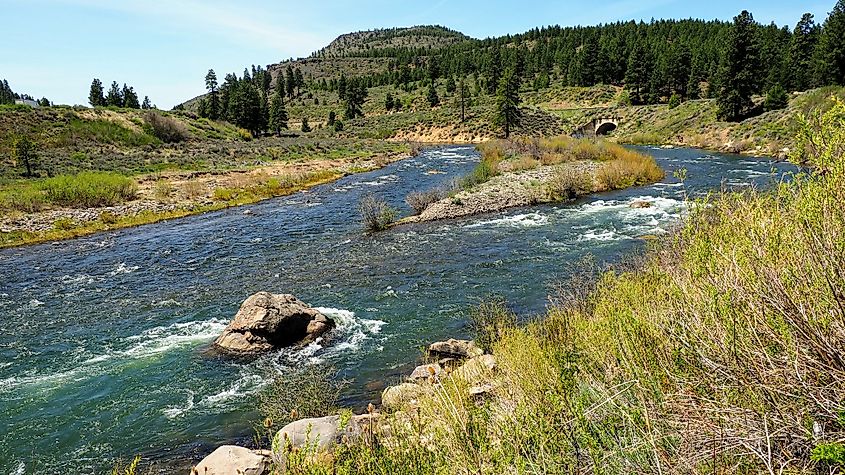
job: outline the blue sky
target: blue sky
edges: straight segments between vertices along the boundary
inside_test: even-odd
[[[588,25],[629,19],[674,18],[730,19],[744,8],[752,12],[759,22],[794,25],[804,11],[814,13],[821,23],[836,1],[753,0],[741,1],[715,0],[693,2],[674,0],[539,1],[535,0],[356,0],[245,0],[231,1],[209,0],[1,0],[3,53],[0,57],[0,78],[8,79],[13,89],[67,104],[85,104],[92,77],[98,77],[107,85],[113,80],[134,86],[141,96],[148,95],[160,108],[167,108],[203,92],[205,71],[213,67],[221,78],[227,72],[242,72],[245,66],[270,64],[292,57],[308,56],[342,33],[375,28],[424,24],[441,24],[478,38],[521,32],[540,25]]]

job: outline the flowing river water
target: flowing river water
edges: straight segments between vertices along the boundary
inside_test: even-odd
[[[647,149],[667,172],[667,179],[655,185],[592,196],[574,203],[531,207],[453,221],[412,225],[369,236],[363,235],[356,205],[365,194],[375,193],[407,213],[403,200],[409,192],[431,189],[469,172],[480,158],[472,146],[452,146],[431,149],[378,171],[350,176],[305,192],[252,205],[69,241],[0,251],[0,474],[106,472],[116,458],[142,454],[146,459],[186,465],[223,443],[249,441],[255,414],[255,394],[277,374],[313,363],[327,363],[352,382],[343,400],[357,409],[378,398],[378,381],[395,382],[412,367],[422,345],[442,338],[466,336],[466,310],[489,294],[501,295],[521,315],[542,314],[555,284],[568,278],[576,262],[591,254],[599,262],[613,262],[645,248],[643,236],[666,234],[685,210],[684,197],[732,187],[768,186],[797,169],[789,164],[689,149]],[[339,321],[329,341],[295,350],[283,350],[251,362],[226,360],[205,351],[248,295],[261,290],[293,294]],[[685,185],[673,177],[674,170],[688,169]],[[630,204],[643,199],[653,204],[650,208],[632,208]]]

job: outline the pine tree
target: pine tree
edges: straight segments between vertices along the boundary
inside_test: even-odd
[[[650,62],[642,40],[637,40],[628,59],[628,65],[624,80],[626,89],[628,90],[631,103],[636,105],[645,103],[645,97],[650,79]]]
[[[275,132],[276,135],[280,135],[282,129],[288,129],[288,120],[289,120],[284,101],[284,92],[275,92],[270,106],[269,119],[269,127],[271,131]]]
[[[364,116],[362,108],[367,95],[367,90],[365,86],[357,80],[355,82],[347,85],[344,99],[345,105],[344,118],[350,120]]]
[[[494,122],[498,126],[502,127],[505,137],[509,137],[513,129],[519,125],[521,118],[519,90],[519,81],[513,69],[508,68],[502,76],[499,82],[496,93],[496,113]]]
[[[461,76],[458,86],[459,97],[460,103],[460,119],[462,123],[465,122],[466,116],[466,107],[467,97],[469,94],[469,89],[464,78]]]
[[[303,75],[300,69],[296,68],[294,71],[294,80],[296,88],[297,95],[301,95],[301,90],[305,85]]]
[[[301,130],[303,133],[307,133],[312,131],[307,118],[303,118],[302,121],[301,126]]]
[[[115,80],[111,85],[105,100],[107,106],[122,107],[123,105],[123,96],[122,98],[120,87]]]
[[[208,91],[208,117],[212,120],[217,120],[220,116],[220,102],[218,90],[218,85],[216,73],[213,69],[210,68],[205,78],[206,87]]]
[[[769,111],[786,108],[788,104],[788,94],[784,88],[778,84],[777,84],[768,91],[764,104],[764,110]]]
[[[722,58],[720,67],[719,80],[720,87],[718,101],[718,115],[721,120],[736,121],[742,119],[753,106],[752,98],[758,79],[759,63],[759,49],[756,37],[756,24],[751,13],[744,11],[735,18]]]
[[[328,127],[333,128],[335,124],[336,120],[336,115],[335,111],[330,111],[328,115],[327,124]]]
[[[391,112],[393,110],[394,106],[394,99],[392,94],[388,92],[386,95],[385,102],[385,108],[387,112]]]
[[[89,96],[89,104],[93,107],[100,107],[106,105],[106,99],[104,96],[104,92],[102,83],[100,80],[95,78],[92,82],[90,89]]]
[[[125,85],[124,83],[121,95],[123,99],[123,107],[135,109],[140,109],[140,104],[137,93],[135,92],[133,87]]]
[[[288,65],[286,69],[285,76],[285,81],[287,89],[288,96],[291,101],[294,97],[297,85],[292,66]]]
[[[145,96],[141,106],[142,109],[147,110],[152,109],[152,105],[150,100],[148,96]]]
[[[820,85],[845,85],[845,0],[839,0],[824,23],[819,41],[817,60],[817,79]]]
[[[434,82],[430,82],[427,94],[427,100],[429,104],[432,108],[437,106],[440,104],[440,100],[436,90]]]
[[[803,91],[812,87],[813,81],[813,62],[815,51],[819,39],[820,27],[815,24],[813,15],[806,12],[794,28],[789,49],[789,89],[797,91]]]

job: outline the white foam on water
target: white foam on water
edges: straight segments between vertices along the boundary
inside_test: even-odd
[[[123,262],[122,262],[115,266],[114,270],[109,273],[110,276],[115,276],[119,275],[130,274],[136,271],[141,268],[138,266],[128,266]]]
[[[26,466],[24,462],[19,462],[16,468],[16,469],[11,472],[10,471],[10,475],[24,475],[26,472]]]
[[[337,325],[336,331],[339,335],[342,341],[326,349],[330,352],[341,352],[350,351],[355,352],[359,350],[365,341],[379,334],[387,322],[379,320],[359,318],[352,311],[327,307],[318,307],[317,310],[335,321]]]
[[[122,356],[127,356],[135,358],[141,358],[155,355],[166,352],[177,347],[211,340],[219,335],[226,327],[229,322],[217,318],[213,318],[208,320],[178,323],[153,328],[145,331],[141,334],[125,338],[126,342],[138,342],[126,350],[118,353]]]
[[[518,227],[522,228],[527,227],[538,227],[547,225],[549,221],[549,217],[536,213],[528,213],[483,221],[466,225],[465,228],[475,228],[492,226],[507,227]]]
[[[95,282],[95,278],[87,274],[81,273],[83,274],[69,275],[63,275],[61,278],[61,282],[66,285],[89,285]]]
[[[239,399],[254,394],[268,384],[269,381],[257,374],[242,374],[240,378],[232,383],[228,388],[215,394],[204,397],[200,402],[200,406],[205,407],[217,407],[229,401]]]
[[[194,406],[194,398],[195,394],[192,390],[188,389],[187,391],[188,395],[186,403],[184,406],[176,406],[167,408],[163,410],[163,414],[169,419],[174,419],[184,415],[190,411]]]
[[[620,234],[612,230],[606,230],[592,229],[579,236],[578,241],[597,241],[602,242],[617,241],[629,239],[629,237]]]

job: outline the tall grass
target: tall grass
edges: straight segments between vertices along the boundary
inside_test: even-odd
[[[816,168],[813,174],[768,191],[720,195],[697,204],[681,229],[632,270],[602,273],[586,297],[557,299],[545,318],[523,327],[504,327],[492,345],[498,369],[484,378],[492,383],[492,394],[480,401],[466,391],[473,381],[454,374],[426,387],[414,410],[387,416],[379,445],[342,448],[331,461],[311,461],[295,466],[296,473],[408,473],[412,474],[593,473],[725,474],[842,473],[845,463],[845,255],[845,105],[839,101],[824,117],[802,125],[798,156],[809,157]]]
[[[125,176],[114,173],[100,172],[84,172],[76,175],[64,175],[46,179],[42,185],[48,200],[59,205],[71,207],[87,207],[110,206],[129,200],[134,199],[137,193],[137,186],[134,180]]]
[[[468,189],[488,181],[492,178],[500,173],[499,166],[502,161],[506,159],[506,151],[501,141],[491,141],[481,144],[477,147],[481,154],[481,160],[471,173],[462,180],[460,184],[462,188]]]
[[[622,189],[634,186],[641,186],[661,180],[664,176],[664,172],[657,164],[653,158],[614,144],[606,144],[605,147],[607,152],[612,159],[603,164],[596,173],[596,180],[599,184],[599,188],[607,190]]]
[[[58,139],[58,146],[75,146],[81,142],[90,141],[127,146],[143,146],[158,143],[156,138],[148,134],[134,131],[115,122],[106,119],[86,120],[78,118],[71,118],[63,129]]]

